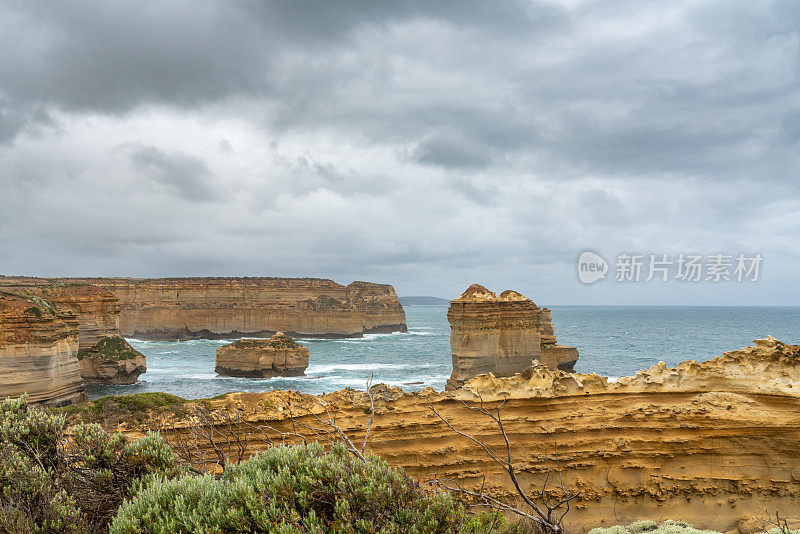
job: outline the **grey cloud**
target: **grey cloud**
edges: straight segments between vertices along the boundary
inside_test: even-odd
[[[546,303],[582,300],[571,270],[576,250],[588,246],[610,256],[617,250],[672,252],[671,247],[718,250],[729,246],[769,253],[775,273],[791,273],[791,246],[800,230],[800,9],[794,1],[630,2],[485,2],[259,1],[67,2],[16,0],[0,6],[0,241],[14,256],[0,258],[0,271],[64,274],[308,274],[350,279],[375,277],[416,293],[442,287],[452,296],[474,280],[499,288],[543,284],[533,296]],[[765,288],[766,299],[786,299],[787,292]],[[787,275],[770,287],[800,287]]]
[[[143,174],[164,185],[173,193],[188,200],[197,201],[218,201],[222,193],[212,185],[212,174],[206,163],[201,159],[191,155],[178,153],[168,153],[152,146],[139,146],[130,148],[129,158],[134,168]]]

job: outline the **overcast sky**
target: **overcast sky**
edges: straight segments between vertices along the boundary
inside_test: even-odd
[[[19,1],[2,2],[0,23],[0,273],[40,275],[260,275],[329,277],[343,283],[361,279],[394,284],[399,294],[455,297],[473,281],[497,291],[515,288],[542,304],[798,304],[800,293],[800,5],[797,1],[615,1],[523,2],[151,1]],[[667,281],[613,282],[616,257],[624,252],[646,254],[762,254],[758,282]],[[588,286],[578,282],[577,254],[589,248],[611,262],[609,278]]]

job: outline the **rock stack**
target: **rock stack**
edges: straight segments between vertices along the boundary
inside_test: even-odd
[[[280,376],[303,376],[309,360],[309,350],[281,332],[278,332],[268,339],[243,339],[221,347],[217,350],[216,363],[216,373],[225,376],[257,378],[266,378]]]
[[[506,290],[498,296],[479,284],[473,284],[458,298],[452,301],[447,315],[451,326],[451,348],[453,363],[453,372],[445,387],[449,390],[455,389],[471,378],[481,374],[492,373],[496,376],[509,376],[529,368],[534,359],[553,369],[572,370],[578,355],[576,348],[557,345],[550,311],[546,308],[540,308],[529,299],[516,291]]]

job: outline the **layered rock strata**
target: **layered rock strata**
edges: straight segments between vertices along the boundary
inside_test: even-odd
[[[281,332],[279,332],[267,339],[243,339],[218,348],[216,358],[216,372],[221,375],[228,376],[258,378],[266,378],[280,376],[302,376],[308,366],[309,360],[309,350]]]
[[[458,298],[452,301],[447,315],[451,328],[451,349],[453,364],[453,372],[447,383],[448,390],[457,388],[467,380],[480,374],[491,372],[499,376],[506,376],[523,371],[536,360],[550,368],[571,370],[578,358],[577,348],[557,345],[550,310],[539,307],[522,294],[511,290],[506,290],[498,296],[479,284],[473,284]]]
[[[136,350],[123,338],[119,336],[108,336],[103,338],[90,348],[79,350],[78,357],[80,364],[81,375],[86,383],[113,384],[125,385],[137,382],[139,375],[147,371],[145,356]]]
[[[326,279],[298,278],[186,278],[142,279],[123,278],[49,279],[0,277],[0,284],[90,283],[111,291],[121,301],[120,329],[123,336],[140,338],[169,340],[247,336],[252,337],[268,337],[279,330],[295,337],[359,337],[366,333],[386,333],[407,330],[403,309],[392,286],[365,282],[354,282],[345,286]]]
[[[432,390],[413,393],[376,385],[371,395],[350,389],[317,397],[290,392],[236,393],[208,402],[222,426],[225,414],[289,433],[295,429],[315,439],[306,426],[320,426],[319,421],[304,411],[303,406],[324,418],[326,408],[355,443],[361,444],[370,421],[369,408],[374,401],[375,411],[367,448],[425,481],[434,477],[453,479],[469,490],[483,489],[493,497],[521,505],[506,474],[477,444],[455,433],[430,410],[435,409],[458,429],[476,437],[505,457],[504,438],[490,418],[461,404],[462,400],[472,407],[482,398],[486,409],[500,408],[513,462],[518,466],[520,483],[526,494],[536,496],[544,486],[551,503],[559,494],[562,481],[566,490],[580,492],[564,519],[567,532],[586,532],[594,527],[625,524],[644,519],[676,518],[700,527],[726,532],[778,510],[794,526],[800,519],[800,348],[768,339],[703,363],[688,361],[670,369],[661,363],[630,377],[612,380],[602,376],[568,373],[539,366],[525,374],[508,377],[479,376],[454,392],[438,393]],[[270,446],[270,440],[252,431],[249,454]],[[194,420],[176,418],[171,422],[174,433],[190,432]]]
[[[82,377],[86,383],[131,384],[136,382],[140,374],[146,371],[145,356],[131,347],[120,335],[119,325],[120,309],[119,301],[114,294],[103,288],[84,283],[71,282],[63,284],[28,284],[6,285],[7,290],[23,297],[44,299],[58,309],[72,311],[77,317],[79,350],[78,355]]]
[[[76,314],[59,310],[43,299],[0,292],[0,399],[7,397],[17,397],[27,393],[31,402],[55,404],[65,404],[85,399],[77,356],[78,348],[78,320]]]

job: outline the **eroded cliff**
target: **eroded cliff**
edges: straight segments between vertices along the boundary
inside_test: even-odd
[[[512,461],[521,469],[520,482],[527,493],[535,494],[546,484],[550,498],[558,496],[562,477],[565,489],[581,492],[564,521],[569,532],[583,532],[597,526],[629,523],[641,519],[679,518],[700,527],[726,531],[735,530],[741,519],[763,518],[777,510],[791,521],[800,520],[800,348],[770,339],[703,363],[687,362],[670,369],[661,363],[632,377],[613,380],[595,375],[570,374],[540,366],[525,375],[502,378],[481,375],[454,392],[439,393],[430,389],[412,394],[379,385],[372,389],[376,413],[368,441],[369,449],[425,481],[435,476],[453,479],[472,490],[482,487],[496,498],[516,500],[508,478],[478,445],[454,433],[429,408],[433,408],[457,427],[505,454],[503,439],[492,420],[462,404],[462,400],[473,406],[482,398],[487,409],[501,408],[502,421],[511,444]],[[272,429],[312,434],[304,425],[319,427],[321,422],[306,412],[310,410],[325,420],[325,404],[355,443],[362,443],[369,420],[370,397],[364,392],[349,389],[317,397],[290,392],[236,393],[207,402],[222,424],[227,413],[242,417],[250,424],[266,424]],[[162,414],[170,433],[187,433],[196,421]],[[249,453],[268,446],[268,438],[252,431]]]
[[[367,333],[406,331],[405,314],[392,286],[365,282],[354,282],[345,286],[326,279],[298,278],[175,278],[153,279],[110,278],[58,279],[14,278],[0,277],[0,285],[9,283],[44,284],[59,282],[91,284],[111,291],[120,301],[120,330],[123,336],[147,339],[176,339],[221,338],[243,336],[267,337],[280,330],[293,337],[357,337]]]
[[[525,370],[535,360],[549,367],[571,370],[579,355],[576,348],[557,345],[550,311],[546,308],[540,308],[524,295],[511,290],[506,290],[498,296],[479,284],[473,284],[458,298],[452,301],[447,315],[451,328],[451,349],[453,364],[453,372],[447,383],[447,389],[454,389],[472,377],[490,372],[500,376],[507,376]]]
[[[42,299],[34,297],[27,298],[12,294],[0,292],[0,398],[15,397],[27,393],[32,402],[64,404],[85,398],[77,357],[78,347],[78,320],[75,314],[57,309]]]

